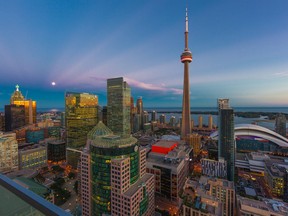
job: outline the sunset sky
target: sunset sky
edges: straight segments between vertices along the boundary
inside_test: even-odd
[[[182,106],[183,65],[180,61],[180,56],[183,51],[184,43],[185,13],[186,1],[174,0],[113,0],[81,1],[67,0],[55,1],[35,0],[17,1],[0,1],[0,108],[9,103],[9,99],[18,83],[23,95],[36,100],[39,108],[57,108],[64,107],[64,91],[88,92],[97,94],[101,105],[106,105],[106,78],[124,77],[130,86],[134,97],[142,96],[145,107]],[[189,47],[193,54],[193,61],[190,66],[191,107],[207,107],[216,106],[216,98],[230,98],[231,106],[288,106],[288,0],[241,0],[236,1],[226,0],[188,0],[189,24]]]

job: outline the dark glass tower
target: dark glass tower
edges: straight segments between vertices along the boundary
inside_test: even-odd
[[[109,79],[107,81],[107,125],[116,135],[125,136],[130,136],[131,134],[130,121],[130,112],[131,94],[131,90],[127,83],[123,80],[123,76],[119,78],[115,78]]]
[[[218,113],[219,117],[218,128],[218,158],[222,158],[227,161],[227,179],[230,181],[234,181],[235,169],[235,156],[236,148],[234,134],[234,111],[233,109],[229,107],[229,100],[227,99],[218,99]]]
[[[184,51],[181,56],[181,61],[184,65],[184,76],[183,91],[182,112],[182,116],[181,135],[181,139],[185,139],[185,138],[191,131],[191,126],[190,105],[190,94],[189,73],[189,65],[192,61],[192,54],[188,47],[188,16],[187,7],[186,9],[185,32],[185,46]]]

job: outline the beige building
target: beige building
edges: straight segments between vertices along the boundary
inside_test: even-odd
[[[239,196],[237,196],[237,207],[238,205],[237,211],[238,209],[237,215],[240,216],[248,216],[246,215],[253,216],[287,216],[288,214],[288,207],[287,203],[281,202],[275,200],[265,199],[262,201],[255,200],[246,198]]]
[[[190,147],[192,147],[193,151],[194,158],[195,157],[200,153],[201,145],[201,140],[202,136],[196,133],[191,134],[187,135],[187,139],[186,137],[187,143],[189,143]]]
[[[13,171],[18,169],[18,143],[16,139],[16,134],[14,133],[4,133],[0,131],[0,173],[6,172]]]
[[[35,169],[40,168],[47,165],[47,146],[43,145],[36,144],[34,145],[26,147],[18,151],[19,157],[19,169]]]
[[[230,216],[235,215],[236,211],[235,204],[235,194],[234,183],[230,181],[218,179],[210,178],[202,176],[199,181],[187,180],[185,184],[184,191],[182,196],[183,200],[183,216]]]

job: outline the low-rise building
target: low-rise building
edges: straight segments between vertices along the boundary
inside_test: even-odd
[[[18,143],[16,139],[16,134],[14,133],[4,133],[0,131],[0,173],[14,171],[18,169]]]
[[[242,216],[248,216],[246,215],[253,216],[259,216],[257,215],[266,216],[287,216],[288,214],[288,207],[287,203],[282,202],[275,200],[268,199],[264,199],[261,201],[246,198],[239,196],[237,196],[237,207],[238,205],[237,212],[238,210],[237,215]]]
[[[155,175],[155,192],[159,195],[171,201],[179,202],[179,191],[183,188],[186,178],[189,173],[189,164],[192,159],[192,149],[187,145],[179,141],[171,140],[172,141],[164,140],[160,140],[152,146],[152,151],[148,154],[147,163],[147,172]]]
[[[47,165],[47,148],[45,145],[33,144],[35,145],[30,145],[24,148],[20,149],[18,153],[19,155],[19,169],[33,168],[34,169],[40,168]]]
[[[202,175],[206,175],[206,176],[222,178],[227,178],[227,162],[223,159],[220,158],[218,161],[209,159],[202,158],[200,161],[201,163]]]

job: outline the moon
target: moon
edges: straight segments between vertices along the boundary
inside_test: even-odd
[[[50,84],[53,86],[57,85],[56,84],[54,81]]]

